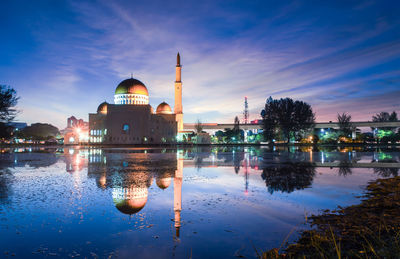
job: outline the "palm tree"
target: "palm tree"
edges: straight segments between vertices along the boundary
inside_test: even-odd
[[[347,138],[354,128],[351,123],[351,115],[347,113],[343,112],[342,114],[338,114],[337,117],[338,122],[340,131],[341,131]]]
[[[381,112],[373,116],[372,119],[373,122],[394,122],[398,121],[397,114],[394,110],[390,115],[388,112]],[[389,127],[385,127],[383,128],[379,128],[377,129],[386,130],[393,130],[394,128]],[[373,130],[375,130],[375,128],[370,128]]]
[[[201,133],[203,129],[203,125],[199,119],[198,119],[195,125],[195,129],[197,134]]]

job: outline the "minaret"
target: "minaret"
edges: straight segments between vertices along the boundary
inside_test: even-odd
[[[179,238],[180,233],[181,221],[182,200],[182,188],[183,168],[183,158],[178,157],[177,164],[177,170],[175,171],[174,182],[174,212],[175,216],[174,218],[175,224],[174,224],[176,231],[176,238]]]
[[[176,115],[176,117],[178,132],[183,131],[183,117],[182,96],[182,90],[181,73],[181,69],[182,67],[180,63],[180,55],[178,51],[177,58],[176,72],[175,91],[175,101],[174,112]]]

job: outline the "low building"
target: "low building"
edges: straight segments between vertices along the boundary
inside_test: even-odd
[[[84,121],[83,119],[78,119],[73,116],[71,116],[71,117],[67,119],[67,126],[65,129],[61,130],[61,133],[64,137],[64,144],[68,145],[83,144],[87,144],[89,139],[88,133],[89,131],[89,123]]]

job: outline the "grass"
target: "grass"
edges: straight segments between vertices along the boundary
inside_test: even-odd
[[[302,231],[300,237],[295,243],[287,245],[283,253],[277,248],[258,254],[259,258],[267,259],[272,258],[374,258],[400,258],[400,176],[387,179],[379,179],[369,183],[363,196],[360,204],[343,208],[339,207],[336,211],[326,211],[320,215],[313,215],[307,220],[311,227],[311,230]]]

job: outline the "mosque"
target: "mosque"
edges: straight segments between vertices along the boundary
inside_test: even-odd
[[[177,57],[175,89],[175,101],[174,112],[165,101],[158,105],[155,112],[149,103],[149,94],[146,86],[139,80],[132,78],[127,79],[120,82],[115,91],[114,98],[114,104],[104,102],[99,105],[96,113],[89,113],[89,143],[96,144],[153,144],[172,143],[176,142],[177,134],[183,131],[182,85],[181,78],[181,71],[180,56],[178,52]]]

